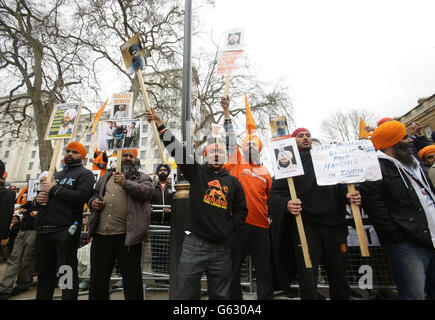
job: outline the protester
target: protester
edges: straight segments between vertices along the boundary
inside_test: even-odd
[[[7,248],[8,256],[8,260],[12,251],[15,241],[15,240],[20,229],[21,220],[20,215],[16,214],[14,214],[12,218],[10,228],[8,234],[8,238],[3,240],[2,241],[2,246],[6,246]]]
[[[270,222],[268,218],[268,208],[267,204],[272,181],[269,171],[261,164],[260,155],[262,148],[262,143],[258,136],[251,129],[255,130],[256,126],[251,112],[247,110],[247,132],[242,144],[242,151],[237,145],[236,138],[229,112],[229,98],[222,98],[221,105],[224,111],[225,119],[224,125],[227,136],[229,152],[229,162],[225,167],[231,174],[239,180],[245,193],[248,212],[245,222],[239,230],[233,234],[231,243],[233,272],[230,299],[243,300],[240,282],[240,269],[248,254],[251,255],[256,272],[257,286],[257,300],[273,299],[273,279],[271,261],[271,246],[269,234]]]
[[[154,189],[151,178],[144,173],[138,171],[134,164],[137,156],[137,150],[122,150],[121,172],[108,171],[97,183],[88,204],[92,211],[98,212],[89,218],[89,233],[92,238],[91,255],[91,272],[89,300],[109,300],[109,285],[110,277],[116,260],[120,266],[124,291],[125,300],[143,300],[142,267],[141,263],[142,251],[142,242],[147,236],[151,212],[149,202],[152,196]]]
[[[37,228],[36,247],[36,266],[38,277],[37,300],[43,300],[52,299],[56,283],[56,274],[59,267],[72,273],[72,284],[68,283],[62,293],[62,300],[77,300],[78,290],[77,252],[83,215],[83,206],[90,197],[95,180],[92,171],[84,168],[82,162],[86,156],[86,149],[80,142],[70,142],[67,146],[64,158],[66,166],[63,170],[54,175],[54,181],[45,181],[42,185],[42,189],[36,199],[38,213],[34,221]],[[77,222],[77,228],[75,232],[68,230]]]
[[[152,270],[156,273],[169,273],[170,238],[168,232],[156,230],[150,234],[150,236],[152,259]],[[151,201],[151,205],[172,205],[172,184],[168,182],[171,170],[168,164],[159,164],[156,169],[156,174],[158,177],[158,181],[154,184],[155,186],[154,192]],[[153,208],[151,216],[151,224],[159,226],[171,226],[171,208]]]
[[[426,174],[429,174],[429,172],[431,168],[435,163],[435,145],[430,145],[423,148],[418,152],[418,156],[421,160],[423,163],[422,167]]]
[[[379,181],[362,183],[360,187],[363,197],[363,206],[370,219],[383,246],[389,255],[394,279],[398,292],[398,299],[412,299],[421,300],[425,299],[425,289],[429,299],[435,299],[435,199],[433,186],[413,156],[411,149],[405,138],[406,134],[406,127],[398,121],[391,121],[380,126],[374,131],[371,139],[377,151],[383,179]]]
[[[165,125],[152,107],[147,113],[148,120],[155,122],[161,138],[165,146],[174,158],[177,164],[190,184],[189,201],[190,205],[185,222],[185,236],[177,273],[175,298],[183,300],[200,299],[201,280],[202,274],[206,271],[207,277],[209,299],[228,299],[230,295],[231,275],[231,254],[229,248],[229,241],[231,234],[243,224],[247,213],[246,202],[243,189],[239,181],[228,173],[223,167],[225,160],[225,146],[218,143],[213,143],[206,148],[204,154],[207,164],[200,165],[186,150]]]
[[[0,298],[5,299],[27,291],[28,291],[32,282],[35,268],[35,252],[36,230],[34,224],[34,220],[37,213],[34,200],[26,203],[21,210],[23,217],[13,250],[7,264],[3,279],[0,285]],[[46,181],[48,174],[47,170],[39,175],[40,184]],[[14,282],[16,285],[14,288]]]
[[[346,277],[346,269],[345,260],[347,248],[346,244],[347,228],[345,221],[347,199],[356,204],[360,205],[361,197],[358,191],[352,194],[346,194],[345,186],[340,185],[324,186],[317,186],[313,164],[310,151],[312,143],[310,132],[304,128],[300,128],[291,133],[296,140],[304,170],[304,175],[293,178],[298,200],[291,200],[287,179],[274,180],[272,186],[270,204],[272,215],[272,240],[275,266],[279,282],[283,290],[289,291],[290,280],[294,279],[295,271],[294,261],[296,259],[301,299],[318,300],[317,286],[319,265],[322,256],[328,278],[331,299],[349,299],[350,292]],[[295,216],[301,214],[310,254],[312,265],[311,269],[306,268],[297,228]]]
[[[7,176],[7,172],[5,171],[5,167],[4,163],[0,160],[0,209],[1,207],[0,214],[0,240],[8,238],[9,229],[14,211],[15,197],[15,193],[11,190],[5,187],[5,183]]]

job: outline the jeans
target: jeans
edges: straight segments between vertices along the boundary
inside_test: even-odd
[[[200,300],[201,278],[204,272],[207,274],[208,293],[210,300],[224,300],[229,299],[231,280],[231,252],[226,243],[210,243],[199,237],[191,233],[185,237],[177,273],[176,300]]]
[[[397,298],[400,300],[425,300],[425,287],[429,300],[435,300],[435,249],[431,249],[420,247],[408,242],[395,243],[386,241],[383,245],[389,256],[391,264],[393,277],[398,290],[398,294]]]
[[[230,300],[243,300],[240,282],[240,269],[247,255],[250,254],[252,258],[256,273],[257,283],[257,300],[268,300],[273,299],[273,279],[271,253],[271,246],[269,234],[269,230],[264,228],[257,227],[249,224],[244,224],[238,231],[233,233],[231,239],[231,250],[233,269]]]
[[[73,276],[72,289],[66,289],[62,290],[62,300],[77,300],[78,294],[78,287],[79,283],[77,270],[78,264],[77,253],[79,242],[80,232],[76,232],[72,237],[66,228],[65,230],[47,234],[37,234],[36,239],[36,266],[38,277],[38,284],[36,298],[38,300],[51,300],[53,296],[56,285],[57,287],[56,278],[57,271],[60,266],[69,266],[72,270]]]

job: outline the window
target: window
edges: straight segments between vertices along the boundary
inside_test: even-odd
[[[92,135],[90,134],[88,134],[86,140],[88,142],[92,141],[91,140]]]
[[[12,146],[13,140],[9,140],[8,143],[8,147]]]
[[[155,150],[154,153],[154,158],[160,158],[160,155],[159,150]]]
[[[29,181],[31,176],[32,175],[28,174],[26,175],[26,179],[24,180]]]
[[[0,141],[0,147],[2,147],[3,141]]]
[[[85,158],[83,161],[83,165],[86,166],[88,163],[88,158]]]
[[[38,140],[35,140],[34,143],[35,148],[38,144]]]
[[[86,151],[88,154],[89,150],[89,146],[85,146]]]
[[[143,125],[143,133],[147,133],[148,129],[148,125]]]
[[[36,154],[36,151],[32,151],[31,158],[35,158]]]
[[[146,159],[146,151],[144,150],[145,151],[141,151],[140,155],[140,159],[144,159],[142,160]]]
[[[30,162],[28,168],[28,170],[32,170],[33,168],[33,162]]]
[[[140,145],[145,146],[147,145],[147,138],[145,137],[146,138],[142,138],[142,144]]]
[[[170,122],[170,127],[171,129],[175,129],[176,127],[176,123],[177,122],[174,121]]]
[[[177,103],[177,99],[171,99],[171,107],[175,107]]]
[[[8,158],[9,156],[9,151],[6,151],[5,154],[5,158]]]

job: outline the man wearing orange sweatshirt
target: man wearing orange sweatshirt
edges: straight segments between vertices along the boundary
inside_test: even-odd
[[[256,272],[257,284],[257,300],[273,299],[273,277],[272,273],[269,230],[270,222],[268,218],[268,201],[272,180],[268,169],[260,163],[260,154],[262,147],[262,142],[255,133],[256,127],[246,96],[246,104],[247,134],[242,143],[242,150],[237,145],[236,138],[230,116],[229,107],[229,98],[222,98],[221,105],[224,111],[225,119],[224,127],[227,135],[229,160],[225,167],[230,173],[240,181],[245,193],[248,212],[245,223],[232,237],[232,261],[233,267],[231,291],[230,299],[239,300],[243,299],[240,283],[240,269],[247,255],[251,255]]]

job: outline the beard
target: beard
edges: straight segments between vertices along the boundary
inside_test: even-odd
[[[416,167],[416,164],[412,155],[411,147],[409,143],[401,141],[394,146],[393,147],[394,158],[395,158],[401,163],[406,166],[414,168]]]
[[[258,164],[260,159],[260,155],[258,151],[250,148],[246,150],[244,150],[244,156],[247,161],[250,162],[257,164]]]
[[[164,182],[162,181],[166,181],[169,175],[167,174],[161,174],[157,177],[159,177],[159,181]]]
[[[131,179],[137,172],[137,170],[134,164],[128,163],[122,163],[121,166],[121,171],[124,175],[126,179]]]
[[[279,163],[278,163],[280,167],[285,168],[289,167],[290,163],[289,161],[287,162],[283,162],[280,160],[279,159]]]
[[[65,159],[65,164],[69,166],[71,165],[78,164],[82,162],[82,159],[80,158],[75,160],[72,158],[68,157],[66,158]]]

